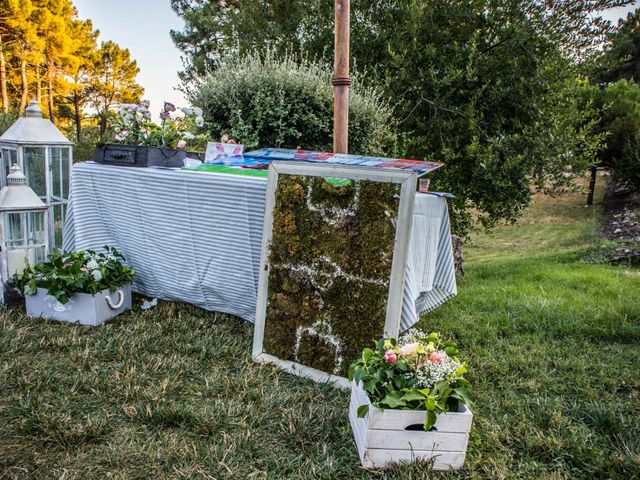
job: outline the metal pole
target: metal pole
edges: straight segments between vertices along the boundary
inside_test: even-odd
[[[332,81],[334,96],[334,153],[348,153],[348,126],[349,104],[349,88],[352,82],[349,76],[349,49],[350,27],[350,0],[335,0],[335,51],[334,74]]]

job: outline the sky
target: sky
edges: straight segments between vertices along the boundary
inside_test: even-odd
[[[113,40],[123,48],[128,48],[140,69],[137,80],[145,89],[144,99],[151,101],[151,110],[156,121],[164,100],[169,101],[180,107],[188,104],[181,92],[174,90],[180,84],[177,72],[182,69],[181,53],[175,46],[169,35],[170,29],[183,30],[183,22],[173,11],[168,0],[72,0],[81,19],[91,19],[94,27],[100,31],[99,41]]]
[[[175,90],[179,83],[177,72],[182,69],[181,53],[174,45],[169,34],[170,29],[182,30],[183,22],[173,11],[168,0],[73,0],[81,19],[91,18],[95,28],[101,31],[99,39],[116,41],[122,48],[128,48],[138,63],[140,70],[138,81],[145,89],[144,98],[151,102],[151,110],[156,121],[164,100],[170,101],[178,106],[186,106],[187,102],[182,94]],[[613,21],[625,16],[636,7],[628,6],[603,12],[604,17]]]

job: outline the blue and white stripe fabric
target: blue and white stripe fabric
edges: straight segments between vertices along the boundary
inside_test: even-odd
[[[64,250],[100,249],[106,245],[115,246],[136,270],[134,290],[145,295],[171,301],[187,302],[209,310],[233,314],[251,322],[255,322],[255,316],[266,185],[265,178],[169,169],[114,167],[87,162],[75,165],[72,170],[71,193],[64,233]],[[432,195],[417,194],[414,214],[413,231],[408,257],[401,325],[402,331],[417,322],[420,314],[430,311],[456,294],[456,288],[446,199]]]

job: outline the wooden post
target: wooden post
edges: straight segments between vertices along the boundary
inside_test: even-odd
[[[597,174],[597,166],[593,165],[590,170],[591,172],[591,176],[590,178],[588,195],[586,205],[591,206],[589,205],[593,205],[595,190]]]
[[[335,0],[335,51],[334,74],[332,81],[334,96],[334,153],[348,153],[348,126],[349,104],[349,88],[351,84],[351,79],[349,75],[350,7],[350,0]]]

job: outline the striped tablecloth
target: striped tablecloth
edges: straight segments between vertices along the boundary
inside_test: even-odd
[[[74,165],[71,180],[71,193],[64,233],[64,250],[100,249],[105,245],[116,246],[136,271],[134,290],[145,295],[166,300],[187,302],[209,310],[233,314],[251,322],[255,322],[255,316],[266,184],[265,178],[212,173],[146,168],[114,167],[87,162]],[[416,323],[420,315],[435,308],[456,294],[456,287],[446,199],[433,195],[417,194],[406,278],[401,325],[403,330]]]

